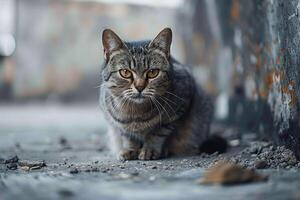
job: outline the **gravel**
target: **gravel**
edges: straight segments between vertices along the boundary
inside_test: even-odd
[[[249,168],[264,169],[271,168],[269,169],[282,168],[299,168],[300,164],[295,155],[292,151],[283,146],[274,146],[272,143],[257,141],[255,142],[251,142],[248,147],[247,147],[240,153],[239,153],[230,159],[238,163],[239,163],[245,167]]]

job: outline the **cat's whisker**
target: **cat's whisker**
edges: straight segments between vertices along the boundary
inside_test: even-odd
[[[176,112],[175,111],[166,100],[162,99],[164,98],[161,96],[157,96],[163,101],[164,101],[164,104],[165,102],[167,106],[171,109],[174,114],[175,116],[176,114]]]
[[[126,92],[125,90],[124,99],[125,99],[123,104],[122,105],[120,110],[123,112],[123,108],[127,106],[127,105],[131,108],[129,109],[130,111],[130,118],[132,113],[132,108],[130,106],[130,100],[129,102],[130,97],[133,93],[132,94],[131,90],[127,90]]]
[[[155,102],[154,100],[153,102],[154,98],[153,95],[150,99],[153,103],[157,109],[159,113],[159,116],[160,126],[162,125],[161,121],[162,123],[161,115],[161,111]]]
[[[133,111],[132,102],[130,101],[130,97],[134,94],[130,93],[127,98],[128,102],[127,100],[127,106],[129,107],[129,111],[130,117],[132,117],[134,112]]]
[[[150,97],[149,98],[154,95],[153,94],[153,93],[147,92],[142,94],[146,97]]]
[[[132,97],[134,93],[133,92],[129,92],[127,94],[126,92],[126,96],[129,98]]]
[[[168,91],[165,92],[167,93],[171,95],[172,95],[185,103],[186,103],[186,101],[180,97],[173,93]]]
[[[154,97],[154,99],[161,107],[166,113],[169,119],[171,120],[171,118],[169,114],[169,113],[161,103]]]
[[[164,96],[158,95],[163,98],[169,102],[175,105],[177,105],[177,103]]]
[[[150,101],[151,109],[151,113],[153,109],[152,101],[151,100],[151,96],[148,96],[148,98]]]
[[[110,100],[111,97],[115,99],[118,99],[122,97],[122,95],[117,95],[119,96],[112,96],[114,97],[110,96],[106,96],[105,99],[105,101]]]
[[[120,106],[119,111],[123,112],[123,107],[128,99],[125,95],[123,99],[122,97],[120,104],[118,106],[119,108]]]
[[[120,101],[116,102],[118,103],[114,105],[113,108],[116,113],[119,106],[120,106],[123,101],[122,96],[122,94],[119,95],[114,97],[116,99],[120,99]]]
[[[123,102],[119,110],[119,112],[120,112],[124,113],[124,109],[128,101],[128,98],[124,97]]]

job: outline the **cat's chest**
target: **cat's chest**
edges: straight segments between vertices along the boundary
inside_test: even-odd
[[[106,117],[113,126],[125,131],[126,132],[146,132],[156,125],[158,120],[156,114],[155,110],[150,107],[147,106],[149,105],[125,105],[112,99],[110,100],[105,102],[103,107],[105,112]]]
[[[125,134],[135,134],[140,135],[137,137],[141,137],[146,134],[150,132],[155,128],[157,123],[159,123],[157,119],[154,117],[150,119],[145,120],[141,119],[133,118],[120,118],[120,116],[116,117],[117,116],[109,112],[108,111],[106,117],[107,119],[113,127],[117,128],[121,132]]]

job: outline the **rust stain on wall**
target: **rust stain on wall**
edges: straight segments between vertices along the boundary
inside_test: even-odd
[[[233,22],[237,22],[238,21],[240,16],[239,1],[237,0],[233,0],[232,4],[231,5],[230,14],[230,18]]]
[[[289,107],[290,106],[296,106],[297,102],[296,89],[296,85],[295,81],[290,81],[288,84],[283,86],[282,89],[282,93],[285,94],[289,95],[290,97]]]
[[[281,80],[283,76],[283,72],[278,70],[271,70],[267,73],[266,74],[264,78],[264,82],[267,87],[268,91],[269,90],[273,87],[274,77],[277,79],[280,79]]]

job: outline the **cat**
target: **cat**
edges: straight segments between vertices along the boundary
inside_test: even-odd
[[[108,133],[110,137],[109,145],[120,160],[153,160],[163,158],[172,155],[195,155],[200,153],[200,146],[208,138],[213,109],[211,100],[207,94],[196,84],[195,80],[187,67],[182,65],[171,56],[170,51],[172,40],[172,30],[169,28],[165,28],[151,41],[126,42],[122,41],[118,35],[109,29],[105,29],[102,34],[102,41],[104,52],[104,62],[101,68],[100,99],[100,106],[109,124],[109,129]]]

